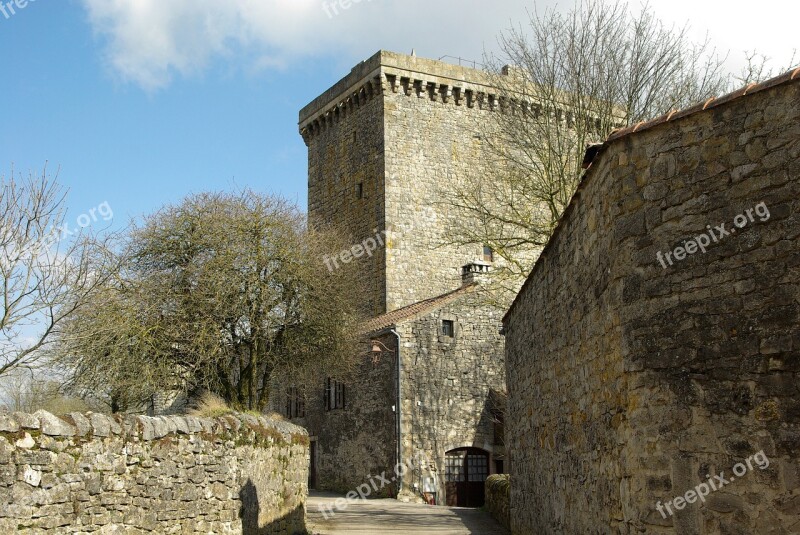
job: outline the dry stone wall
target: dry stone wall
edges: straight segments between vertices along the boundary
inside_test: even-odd
[[[800,82],[784,82],[683,116],[609,142],[587,174],[560,225],[505,320],[509,393],[508,435],[511,454],[511,522],[514,533],[783,534],[800,533],[800,171]],[[709,239],[704,252],[688,243],[704,233]]]
[[[507,474],[497,474],[489,476],[486,482],[486,510],[502,525],[508,529],[510,526],[510,476]]]
[[[0,533],[196,533],[290,535],[306,532],[304,524],[308,469],[308,435],[303,429],[286,422],[247,415],[231,415],[213,419],[201,419],[189,416],[143,417],[74,413],[61,419],[42,410],[32,414],[0,413]]]

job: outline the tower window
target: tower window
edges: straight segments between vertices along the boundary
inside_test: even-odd
[[[362,199],[364,197],[363,184],[364,183],[358,183],[356,186],[356,195],[358,199]]]
[[[494,260],[494,252],[492,248],[488,246],[484,246],[483,249],[483,260],[487,262],[493,262]]]
[[[454,320],[442,320],[442,332],[443,336],[450,337],[454,337]]]

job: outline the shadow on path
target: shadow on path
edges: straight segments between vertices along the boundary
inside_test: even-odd
[[[239,513],[242,524],[242,535],[270,535],[276,533],[294,533],[299,535],[303,533],[305,511],[301,506],[286,514],[281,518],[262,526],[259,525],[260,508],[257,488],[249,479],[240,490],[239,495],[242,504]]]
[[[413,533],[415,535],[509,535],[508,531],[497,523],[486,511],[476,509],[432,506],[402,503],[395,500],[386,499],[376,500],[361,500],[350,503],[346,509],[338,512],[333,505],[340,495],[326,493],[312,492],[308,501],[308,527],[314,535],[344,535],[348,534],[371,535],[388,535]],[[319,508],[333,508],[333,514],[328,513],[327,517]]]

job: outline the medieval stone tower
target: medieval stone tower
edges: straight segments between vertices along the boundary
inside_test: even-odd
[[[309,219],[312,225],[335,225],[346,230],[355,243],[378,236],[378,248],[371,256],[361,255],[359,269],[363,282],[364,309],[376,315],[442,294],[460,286],[461,267],[488,254],[481,245],[460,247],[446,237],[448,229],[457,229],[461,221],[446,200],[446,193],[471,173],[486,173],[480,128],[499,101],[490,84],[489,76],[483,71],[395,53],[381,51],[353,68],[352,72],[304,108],[300,114],[300,130],[309,150]]]

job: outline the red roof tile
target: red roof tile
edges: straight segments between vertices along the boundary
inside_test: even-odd
[[[683,110],[670,112],[652,120],[618,130],[612,132],[602,144],[590,146],[587,151],[583,164],[584,169],[589,169],[582,177],[577,189],[563,213],[550,239],[542,251],[518,294],[506,312],[503,321],[507,319],[532,280],[533,274],[546,259],[551,248],[551,244],[556,235],[560,232],[564,222],[574,208],[587,182],[587,178],[590,174],[592,164],[605,150],[612,143],[627,136],[638,133],[664,123],[670,122],[726,104],[734,100],[757,93],[776,86],[791,82],[800,81],[800,66],[781,75],[757,84],[750,84],[745,87],[718,98],[711,98],[704,102]]]
[[[643,131],[658,125],[683,118],[696,113],[717,107],[747,95],[753,94],[790,81],[800,79],[800,66],[798,68],[760,83],[752,83],[742,88],[717,98],[713,97],[703,102],[679,111],[673,111],[654,119],[614,131],[610,134],[603,145],[607,145],[611,142],[631,134]],[[595,152],[595,158],[603,150]]]
[[[361,334],[368,334],[378,332],[394,326],[404,321],[415,318],[452,302],[464,295],[474,290],[478,285],[476,284],[471,284],[458,289],[436,297],[418,302],[373,318],[367,321],[362,325],[360,330]]]

